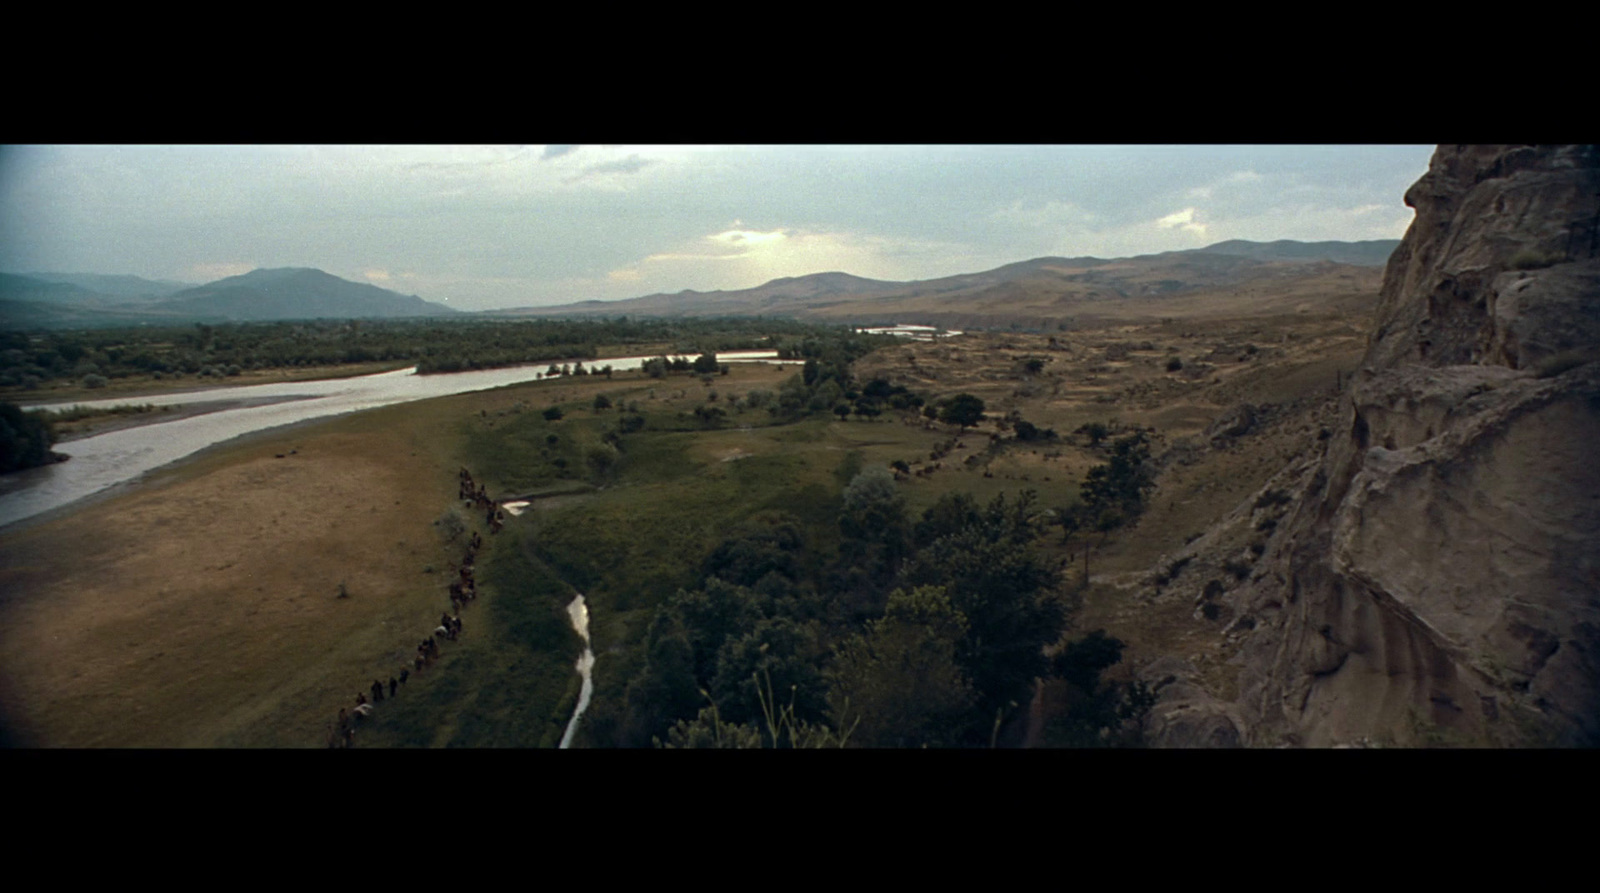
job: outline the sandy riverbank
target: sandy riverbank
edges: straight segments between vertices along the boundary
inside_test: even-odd
[[[439,437],[437,400],[255,434],[204,452],[114,494],[0,533],[0,714],[12,743],[41,746],[314,746],[322,743],[328,718],[374,678],[393,672],[438,617],[451,553],[430,523],[453,501],[456,482],[448,437]],[[351,595],[338,599],[341,581]]]

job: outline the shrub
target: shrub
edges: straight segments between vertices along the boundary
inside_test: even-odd
[[[55,433],[49,421],[39,416],[25,413],[18,407],[9,403],[0,403],[0,473],[43,465],[52,461],[50,447],[55,443]]]
[[[983,420],[986,406],[983,400],[971,394],[962,393],[943,402],[938,414],[940,420],[950,424],[957,424],[962,430],[975,425]]]
[[[1567,261],[1566,252],[1554,251],[1544,251],[1531,246],[1522,249],[1512,255],[1508,262],[1511,268],[1519,270],[1528,270],[1545,268]]]

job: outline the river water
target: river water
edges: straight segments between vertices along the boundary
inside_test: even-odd
[[[218,388],[195,392],[144,397],[129,397],[30,407],[52,409],[80,406],[102,408],[122,404],[184,405],[214,401],[242,401],[245,406],[109,432],[57,445],[56,451],[71,456],[69,461],[8,475],[0,481],[0,527],[68,505],[137,478],[205,448],[250,433],[299,422],[418,400],[482,390],[534,380],[545,374],[550,362],[520,367],[419,376],[411,369],[350,378]],[[651,356],[556,361],[556,365],[581,362],[588,368],[609,365],[617,372],[639,369]],[[776,359],[776,351],[719,352],[718,361],[793,363]]]

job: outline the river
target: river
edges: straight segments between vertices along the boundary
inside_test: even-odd
[[[406,402],[482,390],[531,381],[544,375],[551,362],[533,365],[445,374],[419,375],[412,369],[349,378],[220,388],[184,393],[35,406],[28,409],[57,409],[75,406],[102,408],[125,404],[183,405],[216,401],[240,401],[244,406],[113,431],[57,445],[56,451],[71,456],[71,460],[0,477],[0,527],[57,509],[131,481],[203,449],[246,434],[295,423]],[[587,367],[610,365],[615,372],[638,370],[651,356],[560,360],[555,365],[583,362]],[[799,362],[777,360],[775,350],[717,353],[719,362]]]

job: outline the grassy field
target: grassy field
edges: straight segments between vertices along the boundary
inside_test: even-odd
[[[1103,628],[1130,643],[1127,664],[1162,653],[1201,654],[1220,678],[1228,655],[1212,624],[1197,620],[1187,602],[1133,603],[1127,585],[1261,485],[1311,435],[1315,406],[1360,354],[1362,334],[1336,318],[1300,314],[1247,320],[1160,320],[1057,335],[993,334],[887,348],[857,362],[858,381],[878,374],[936,398],[969,391],[986,399],[990,420],[967,432],[893,412],[870,421],[816,417],[783,425],[737,399],[755,389],[775,391],[794,369],[736,364],[728,376],[554,380],[392,407],[260,435],[206,452],[77,513],[0,533],[0,707],[12,742],[48,746],[323,746],[336,714],[374,681],[395,676],[439,620],[464,545],[441,520],[454,513],[487,541],[478,563],[481,597],[463,612],[464,637],[378,709],[357,733],[358,746],[554,746],[578,696],[577,640],[564,608],[579,591],[587,596],[596,661],[594,716],[602,720],[639,667],[638,643],[657,603],[692,581],[711,550],[744,523],[788,514],[815,531],[835,530],[841,491],[858,469],[902,460],[914,471],[897,485],[913,518],[947,491],[969,491],[980,502],[1033,489],[1040,511],[1072,504],[1084,472],[1106,455],[1069,433],[1088,422],[1152,428],[1157,456],[1202,435],[1210,421],[1241,401],[1282,407],[1260,431],[1219,448],[1193,447],[1190,461],[1167,463],[1143,520],[1107,538],[1045,530],[1037,544],[1075,586],[1085,546],[1096,547],[1075,629]],[[456,472],[465,465],[495,498],[536,496],[529,510],[494,537],[456,498]],[[1024,444],[1010,439],[992,420],[1012,411],[1061,438]],[[624,411],[643,419],[643,429],[608,439]],[[726,411],[721,424],[708,428],[692,411],[708,404]]]

